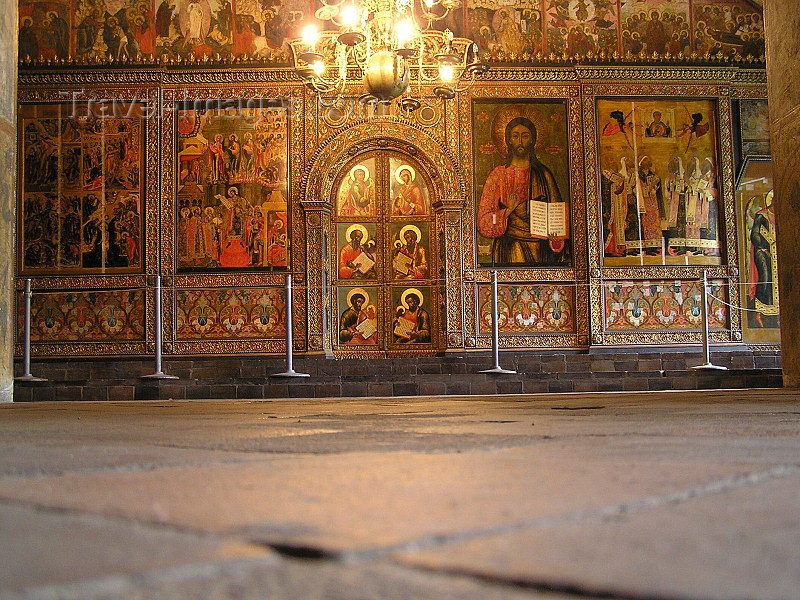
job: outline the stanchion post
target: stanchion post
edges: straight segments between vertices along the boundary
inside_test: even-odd
[[[492,289],[492,332],[493,354],[494,366],[489,369],[479,371],[479,373],[508,374],[516,374],[516,370],[509,370],[501,368],[499,362],[499,321],[498,284],[497,269],[493,270]]]
[[[692,369],[699,370],[727,370],[727,367],[715,365],[711,363],[710,353],[708,320],[709,310],[709,299],[707,271],[703,271],[703,286],[701,302],[702,336],[704,363],[700,365],[693,366]]]
[[[292,314],[293,310],[292,305],[292,274],[287,272],[286,279],[286,349],[287,371],[271,375],[273,377],[299,378],[310,377],[310,374],[296,372],[293,367],[293,329]]]
[[[165,374],[162,370],[162,320],[161,287],[161,276],[157,274],[155,282],[155,298],[154,302],[155,322],[155,330],[154,334],[155,348],[155,372],[151,374],[141,376],[142,379],[178,379],[178,376]]]
[[[23,376],[15,377],[15,381],[36,382],[44,382],[49,379],[33,376],[30,371],[31,328],[31,303],[32,299],[31,282],[31,278],[25,279],[24,298],[24,329],[23,352]]]

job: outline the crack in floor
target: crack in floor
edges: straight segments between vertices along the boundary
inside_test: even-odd
[[[643,510],[684,503],[691,500],[735,490],[767,482],[776,479],[800,474],[800,465],[786,464],[768,470],[736,475],[681,491],[647,497],[637,500],[555,516],[522,521],[489,527],[451,533],[436,534],[393,545],[362,550],[340,552],[340,559],[352,562],[375,559],[404,552],[415,552],[457,542],[467,542],[477,539],[521,531],[538,529],[573,523],[591,519],[606,519],[635,514]]]

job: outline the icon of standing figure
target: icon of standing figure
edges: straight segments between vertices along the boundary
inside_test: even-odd
[[[395,187],[393,195],[392,212],[392,216],[406,216],[423,215],[427,214],[426,202],[423,190],[416,180],[417,176],[415,169],[409,165],[404,164],[395,170],[395,179],[400,185]]]
[[[563,203],[559,208],[567,209],[554,176],[548,167],[541,163],[535,153],[537,130],[532,121],[525,117],[514,117],[505,126],[505,142],[507,153],[504,164],[496,166],[489,174],[484,184],[478,207],[478,230],[481,235],[491,240],[491,264],[504,266],[539,265],[555,265],[564,261],[567,237],[568,210],[552,213],[547,205],[554,203]],[[535,207],[544,211],[544,231],[536,231],[539,221],[532,211]],[[554,228],[546,223],[550,217],[558,215],[560,227]]]

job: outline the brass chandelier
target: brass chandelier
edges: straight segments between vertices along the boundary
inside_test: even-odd
[[[442,20],[452,11],[460,7],[460,0],[321,0],[322,5],[315,13],[315,17],[327,25],[322,31],[313,25],[307,25],[303,30],[303,37],[290,42],[295,68],[308,86],[323,97],[342,97],[349,82],[362,79],[365,91],[358,97],[361,102],[389,104],[397,98],[402,110],[413,111],[421,107],[422,86],[433,86],[433,91],[438,98],[449,99],[469,88],[478,76],[488,70],[488,66],[479,61],[477,47],[470,39],[455,37],[449,29],[442,31],[431,28],[434,22]]]

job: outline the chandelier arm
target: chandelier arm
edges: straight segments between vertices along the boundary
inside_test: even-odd
[[[439,21],[447,17],[450,13],[450,9],[446,8],[443,14],[439,15],[430,11],[428,11],[421,7],[421,13],[424,18],[430,23],[435,21]],[[441,3],[436,3],[432,5],[437,7]],[[424,6],[424,2],[419,3]]]

